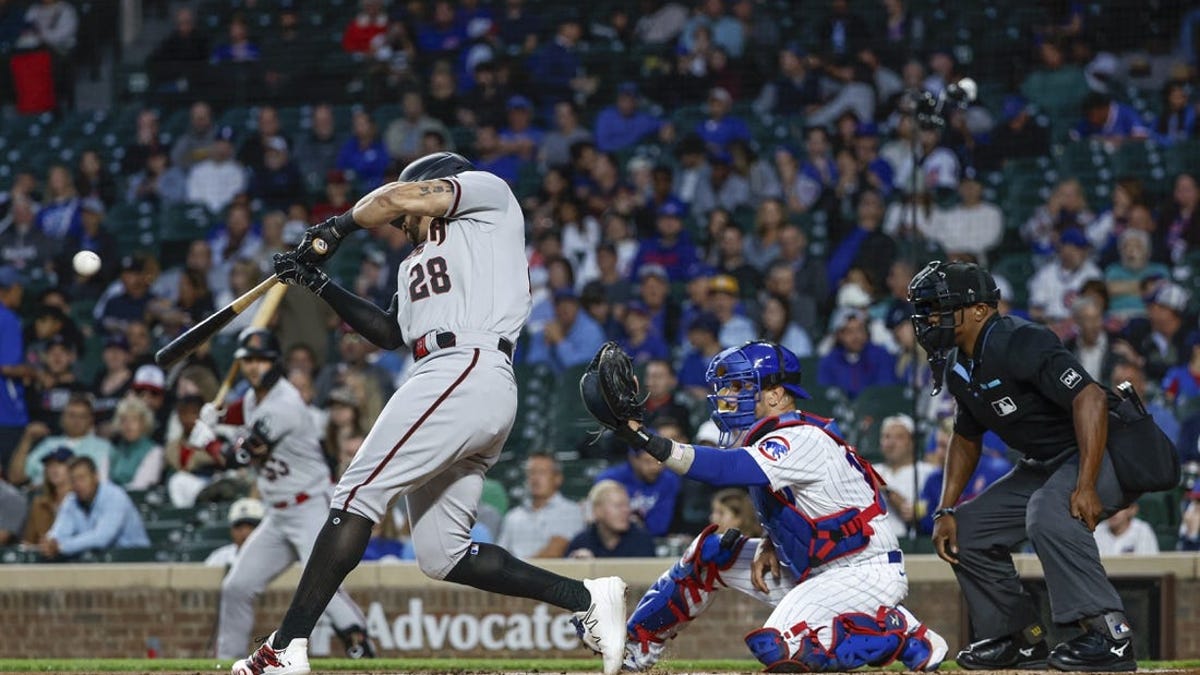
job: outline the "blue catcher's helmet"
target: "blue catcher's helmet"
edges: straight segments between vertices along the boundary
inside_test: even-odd
[[[780,385],[796,398],[811,398],[801,386],[801,367],[798,357],[791,351],[779,345],[764,341],[757,341],[724,350],[712,358],[707,370],[706,379],[712,391],[708,397],[714,422],[721,431],[720,444],[726,446],[737,432],[750,428],[758,420],[755,410],[758,394],[762,389]]]

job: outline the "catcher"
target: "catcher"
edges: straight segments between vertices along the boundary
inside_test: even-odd
[[[712,418],[722,432],[720,448],[677,443],[648,433],[641,423],[642,402],[629,357],[613,342],[603,346],[581,379],[581,396],[594,417],[632,447],[645,450],[674,472],[714,486],[748,486],[766,536],[750,540],[734,529],[718,536],[713,525],[702,532],[675,565],[662,575],[643,597],[627,623],[626,670],[649,670],[661,657],[667,640],[702,613],[720,587],[731,587],[774,607],[765,625],[745,636],[746,645],[768,672],[844,671],[867,665],[882,666],[899,659],[910,671],[935,671],[947,654],[947,643],[900,604],[908,590],[898,541],[887,523],[880,477],[840,436],[833,421],[795,409],[797,399],[809,397],[802,387],[799,360],[793,353],[771,342],[752,342],[717,353],[707,370]]]
[[[266,516],[244,544],[238,558],[222,582],[216,658],[235,659],[245,652],[254,623],[254,600],[262,590],[296,561],[306,562],[328,509],[332,490],[331,475],[320,446],[320,434],[307,415],[296,413],[305,409],[298,390],[283,376],[278,364],[281,349],[275,336],[263,328],[247,328],[241,332],[234,355],[250,388],[244,397],[223,411],[206,403],[186,445],[210,453],[220,466],[255,466],[258,491],[268,507]],[[351,658],[374,657],[374,649],[365,632],[366,618],[346,592],[338,591],[325,610]],[[220,436],[239,439],[231,445]]]

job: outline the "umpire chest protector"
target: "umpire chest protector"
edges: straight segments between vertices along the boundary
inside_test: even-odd
[[[1073,397],[1093,380],[1050,329],[1016,317],[995,315],[982,327],[971,358],[956,348],[949,353],[946,382],[957,403],[956,432],[975,439],[991,429],[1009,446],[1036,460],[1049,460],[1076,445],[1072,408]]]
[[[858,552],[866,548],[874,531],[869,522],[877,516],[886,513],[886,505],[880,488],[884,482],[867,461],[858,456],[852,447],[839,436],[834,420],[798,411],[762,420],[748,431],[746,445],[752,445],[771,432],[790,427],[809,426],[819,429],[843,449],[845,459],[873,489],[874,501],[863,508],[850,508],[819,518],[811,518],[797,508],[790,488],[776,491],[767,486],[749,486],[749,492],[763,527],[771,536],[781,561],[791,569],[799,581],[803,581],[814,567]]]

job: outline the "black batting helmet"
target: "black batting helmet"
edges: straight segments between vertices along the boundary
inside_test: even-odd
[[[234,355],[234,359],[253,358],[260,358],[274,361],[279,359],[281,352],[278,338],[265,328],[248,327],[239,334],[238,345]]]
[[[473,164],[463,156],[452,152],[436,152],[420,158],[408,164],[398,177],[398,182],[415,182],[452,176],[463,172],[475,170]]]

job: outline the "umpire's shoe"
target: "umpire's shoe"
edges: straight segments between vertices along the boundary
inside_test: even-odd
[[[619,577],[605,577],[597,579],[584,579],[583,583],[591,595],[591,602],[588,610],[575,613],[573,620],[582,642],[589,648],[602,656],[604,675],[616,675],[620,672],[625,655],[626,634],[625,617],[625,598],[627,586]]]
[[[1092,617],[1081,622],[1085,630],[1083,634],[1054,648],[1049,656],[1049,665],[1056,670],[1079,672],[1118,672],[1135,671],[1137,667],[1132,639],[1132,631],[1122,612],[1109,612],[1108,614]]]
[[[1044,639],[1046,629],[1036,624],[1014,635],[978,641],[958,653],[956,661],[961,668],[968,670],[1003,670],[1008,669],[1031,670],[1043,670],[1047,668],[1047,660],[1049,649]]]

